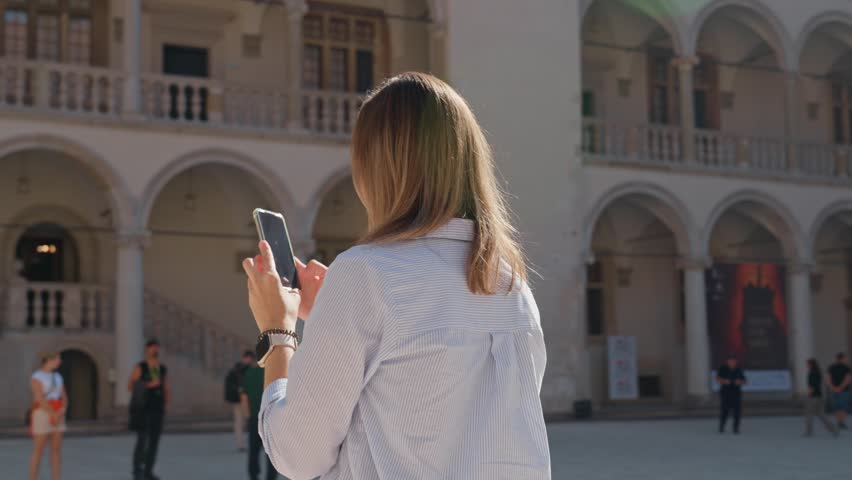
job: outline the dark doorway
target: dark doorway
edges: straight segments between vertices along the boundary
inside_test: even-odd
[[[89,355],[81,351],[70,349],[61,352],[62,363],[58,372],[62,375],[69,401],[67,415],[68,420],[97,420],[98,384],[98,377],[96,364]]]
[[[20,238],[16,247],[16,257],[23,262],[22,276],[31,282],[79,282],[79,260],[75,241],[68,231],[59,225],[45,223],[29,227]]]
[[[209,78],[209,49],[202,48],[172,45],[163,45],[163,74],[205,78]],[[178,119],[207,121],[207,107],[209,91],[206,87],[197,87],[186,85],[173,84],[168,86],[170,99],[169,108],[169,118]]]

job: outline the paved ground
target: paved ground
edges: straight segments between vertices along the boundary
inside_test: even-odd
[[[715,422],[711,420],[684,420],[553,424],[549,428],[552,450],[554,479],[607,480],[718,480],[823,480],[848,478],[852,469],[852,432],[836,440],[820,429],[812,440],[801,437],[801,420],[797,418],[756,418],[746,420],[741,436],[720,435],[714,431]],[[157,470],[163,480],[204,479],[244,479],[244,455],[233,451],[231,436],[223,434],[175,435],[164,436]],[[69,438],[65,450],[65,480],[128,480],[128,460],[133,440],[129,435]],[[11,480],[26,479],[26,464],[30,446],[28,440],[0,440],[0,478]],[[41,478],[50,478],[44,470]]]

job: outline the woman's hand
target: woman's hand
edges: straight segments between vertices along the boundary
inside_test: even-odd
[[[301,289],[301,302],[299,310],[299,318],[304,320],[307,319],[313,307],[317,295],[323,283],[328,267],[315,260],[311,260],[307,265],[303,264],[298,258],[294,258]]]
[[[273,255],[269,244],[262,240],[259,244],[260,255],[253,258],[248,258],[243,261],[243,265],[248,277],[249,304],[257,325],[261,332],[275,328],[282,329],[295,330],[296,323],[301,301],[299,291],[284,286],[277,272]]]

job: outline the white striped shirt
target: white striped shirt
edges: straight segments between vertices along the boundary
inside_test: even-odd
[[[264,390],[258,427],[266,451],[278,471],[294,480],[310,479],[321,475],[324,480],[421,479],[550,479],[550,458],[539,396],[546,358],[538,310],[527,284],[517,285],[510,294],[473,295],[468,288],[465,267],[474,225],[468,220],[454,219],[443,227],[417,240],[355,247],[340,255],[330,267],[309,319],[305,323],[305,340],[289,364],[289,379],[276,380]]]

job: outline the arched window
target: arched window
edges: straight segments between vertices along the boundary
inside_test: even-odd
[[[19,239],[16,248],[16,256],[23,264],[22,276],[31,282],[79,282],[79,258],[76,243],[70,233],[60,225],[45,223],[29,227]]]
[[[386,33],[384,15],[379,11],[352,7],[318,3],[310,3],[310,11],[303,20],[304,49],[303,54],[303,87],[310,89],[322,89],[340,91],[365,92],[373,87],[377,79],[386,76],[384,65],[386,54]]]
[[[103,34],[105,30],[105,6],[101,0],[0,0],[0,10],[2,17],[0,24],[0,55],[10,58],[39,60],[87,65],[102,64],[105,59],[106,38]]]

